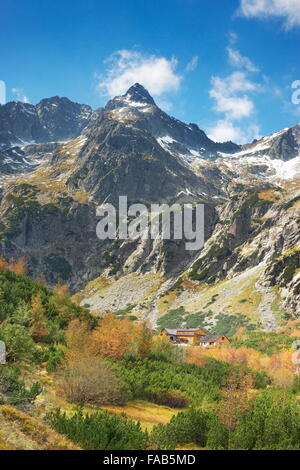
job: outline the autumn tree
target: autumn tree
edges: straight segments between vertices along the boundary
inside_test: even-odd
[[[26,261],[24,257],[22,257],[17,260],[10,260],[8,267],[9,270],[17,274],[21,275],[25,275],[27,272]]]
[[[98,327],[93,331],[91,339],[91,351],[95,354],[105,357],[111,357],[117,359],[123,358],[132,349],[136,336],[136,330],[132,321],[127,318],[119,319],[111,313],[108,313],[102,318]]]
[[[69,292],[69,286],[67,285],[62,284],[62,282],[60,281],[58,281],[54,289],[55,293],[59,296],[67,296]]]
[[[139,356],[144,358],[149,356],[151,352],[152,342],[152,338],[153,334],[150,327],[146,322],[143,322],[138,325],[137,338],[137,351]]]
[[[47,325],[45,312],[46,313],[44,306],[43,306],[40,294],[38,294],[32,298],[31,305],[30,313],[31,317],[30,322],[30,328],[32,336],[35,341],[42,341],[48,336],[49,332]]]
[[[65,334],[66,348],[66,359],[71,360],[81,357],[86,357],[91,355],[90,347],[91,337],[91,333],[89,327],[87,323],[78,319],[73,319],[69,324]]]

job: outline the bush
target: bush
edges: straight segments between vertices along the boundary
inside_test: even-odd
[[[61,370],[58,376],[58,390],[66,397],[68,401],[81,405],[86,404],[100,405],[111,404],[124,404],[127,398],[125,390],[120,381],[117,377],[114,372],[108,369],[107,365],[104,364],[103,360],[92,356],[88,356],[67,361]]]
[[[285,391],[275,391],[271,389],[259,394],[254,400],[251,409],[243,417],[233,433],[231,440],[230,447],[234,449],[257,450],[300,450],[299,440],[300,430],[300,406],[297,399],[291,394]]]
[[[0,340],[4,341],[6,345],[7,351],[7,359],[14,362],[28,360],[32,359],[36,348],[28,329],[22,325],[3,322],[0,326]]]
[[[149,388],[145,390],[145,399],[150,401],[159,405],[167,406],[175,408],[186,408],[190,405],[190,401],[187,396],[183,392],[176,390],[167,390],[159,388]]]
[[[14,405],[20,405],[25,404],[32,403],[38,395],[42,392],[42,388],[39,383],[33,383],[30,388],[26,387],[24,381],[20,377],[20,373],[17,368],[9,367],[11,368],[0,369],[0,403],[8,403]]]
[[[131,392],[133,398],[145,398],[145,390],[159,388],[168,391],[180,391],[188,398],[193,405],[197,406],[202,404],[204,400],[213,402],[218,401],[220,394],[220,386],[210,374],[204,369],[192,364],[176,364],[164,361],[159,361],[151,359],[141,359],[137,360],[130,360],[114,362],[113,367],[116,372],[128,386]]]
[[[64,359],[64,354],[63,350],[59,349],[60,348],[51,347],[49,350],[47,361],[47,371],[51,373],[52,372],[56,370],[57,366],[61,364],[63,357]]]
[[[207,441],[206,445],[208,449],[215,450],[224,450],[228,449],[229,436],[229,432],[225,425],[222,423],[217,415],[213,415],[210,419],[209,424],[209,429],[207,435]]]
[[[68,437],[75,443],[79,445],[84,449],[93,450],[145,450],[148,446],[148,434],[142,431],[139,423],[135,423],[124,416],[118,416],[105,411],[98,412],[86,415],[79,411],[71,417],[67,417],[67,415],[59,410],[48,415],[47,420],[52,427],[58,432]]]
[[[205,447],[207,440],[207,435],[209,427],[209,423],[211,415],[208,412],[192,409],[187,410],[187,411],[179,413],[175,416],[174,415],[168,424],[155,426],[151,438],[152,444],[159,449],[175,449],[177,445],[181,444],[194,443],[202,447]]]
[[[72,319],[79,318],[85,318],[94,327],[97,321],[87,310],[74,303],[68,295],[61,296],[57,294],[43,285],[25,276],[9,271],[0,271],[0,322],[5,320],[24,326],[28,326],[30,319],[30,305],[33,298],[38,295],[45,310],[45,315],[50,324],[46,325],[51,328],[51,324],[55,319],[58,323],[60,328],[65,328]]]

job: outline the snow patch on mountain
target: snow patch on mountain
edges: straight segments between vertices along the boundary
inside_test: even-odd
[[[247,172],[250,166],[252,169],[257,168],[257,176],[261,178],[261,176],[270,178],[272,180],[290,180],[300,178],[300,156],[297,157],[288,161],[284,161],[279,159],[273,159],[266,155],[253,156],[255,155],[235,159],[229,158],[221,158],[222,162],[228,169],[237,173]],[[258,170],[263,167],[265,167],[263,171]]]

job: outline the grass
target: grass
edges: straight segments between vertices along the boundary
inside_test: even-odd
[[[269,190],[262,191],[259,193],[258,194],[259,199],[264,200],[270,202],[277,202],[281,200],[282,198],[282,196],[278,190],[272,189],[267,189]]]
[[[176,450],[205,450],[205,449],[201,447],[194,443],[190,443],[188,444],[184,444],[176,447]]]
[[[2,405],[0,408],[0,422],[1,430],[5,435],[5,441],[0,436],[0,447],[3,450],[13,449],[34,450],[80,450],[80,448],[74,444],[68,439],[50,428],[41,421],[31,416],[10,405]]]
[[[76,191],[72,193],[74,199],[81,204],[87,204],[89,200],[90,194],[83,190],[79,190],[81,191]]]
[[[157,302],[157,307],[160,314],[161,315],[163,315],[168,312],[170,307],[176,298],[177,294],[175,290],[174,290],[159,298]]]
[[[101,408],[118,414],[125,413],[129,417],[136,421],[140,422],[143,429],[151,430],[154,425],[161,424],[165,424],[169,422],[173,416],[182,410],[159,405],[142,400],[136,400],[129,402],[124,406],[104,406]]]
[[[256,290],[255,285],[256,280],[253,280],[243,288],[240,291],[237,295],[233,297],[232,307],[233,313],[244,315],[251,319],[255,321],[259,321],[258,311],[262,296],[261,293]]]
[[[104,277],[101,276],[91,281],[85,286],[84,290],[84,294],[87,296],[103,291],[111,285],[111,281]]]
[[[15,448],[11,446],[7,445],[6,441],[2,438],[1,433],[0,435],[0,451],[5,450],[15,450]]]
[[[275,317],[278,324],[282,323],[282,319],[286,313],[286,311],[282,308],[281,303],[281,299],[279,293],[279,286],[274,286],[273,289],[275,296],[275,297],[271,305],[271,309]]]

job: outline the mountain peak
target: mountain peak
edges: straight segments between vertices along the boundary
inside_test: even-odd
[[[132,101],[150,104],[155,106],[155,103],[153,99],[149,93],[141,84],[137,83],[134,84],[134,85],[130,87],[124,96]]]
[[[117,96],[108,102],[105,108],[107,110],[111,110],[119,108],[125,106],[125,107],[130,106],[137,107],[141,106],[145,107],[147,105],[156,105],[153,99],[147,90],[143,86],[138,83],[136,83],[130,87],[124,95]]]

